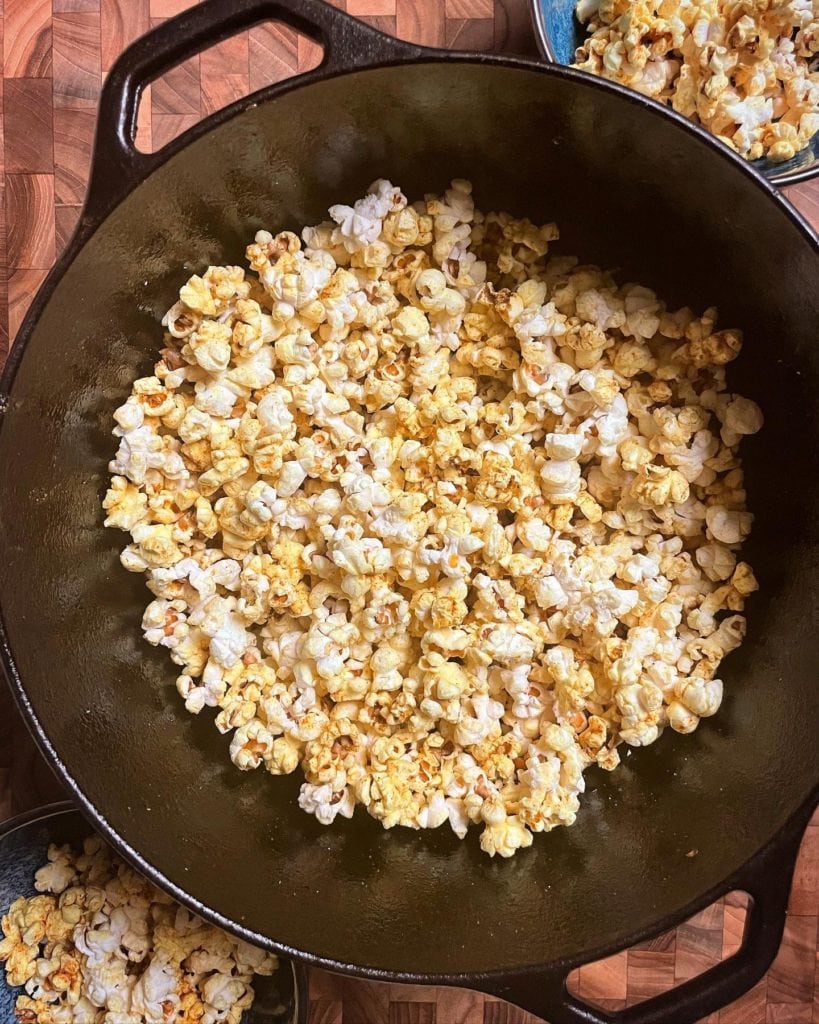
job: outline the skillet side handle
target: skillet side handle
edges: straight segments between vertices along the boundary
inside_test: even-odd
[[[423,48],[404,43],[374,29],[321,0],[207,0],[164,22],[138,39],[119,56],[106,79],[101,92],[89,186],[81,223],[85,233],[96,228],[110,211],[164,159],[162,152],[151,154],[139,153],[134,144],[138,108],[143,89],[151,82],[192,56],[260,22],[272,20],[284,23],[321,44],[325,52],[320,66],[307,74],[311,76],[356,69],[381,62],[416,57],[424,52]],[[246,97],[227,109],[240,108],[250,103]],[[223,116],[222,110],[211,116],[215,121]]]
[[[735,955],[687,982],[660,995],[618,1012],[608,1012],[588,1005],[567,990],[566,977],[574,964],[542,972],[535,970],[499,979],[487,978],[482,990],[516,1004],[553,1024],[670,1024],[693,1024],[740,997],[762,978],[778,953],[784,928],[793,873],[804,831],[816,802],[813,798],[794,820],[788,823],[779,835],[712,895],[712,900],[731,891],[744,890],[752,897],[741,948]]]

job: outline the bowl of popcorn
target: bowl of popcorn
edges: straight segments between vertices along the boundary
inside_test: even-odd
[[[819,8],[810,0],[790,0],[784,4],[768,0],[705,0],[532,0],[532,14],[539,45],[546,58],[609,79],[658,101],[702,127],[747,160],[771,181],[780,186],[806,181],[819,173]]]
[[[0,653],[19,705],[48,760],[95,828],[129,866],[200,918],[259,948],[360,977],[481,988],[558,1024],[609,1020],[566,992],[567,971],[666,930],[733,888],[755,898],[744,946],[727,965],[617,1015],[617,1023],[700,1020],[756,981],[776,954],[799,836],[815,803],[818,635],[811,595],[819,584],[818,239],[802,218],[748,162],[681,115],[601,77],[541,61],[427,50],[392,39],[317,0],[210,0],[163,24],[124,54],[104,86],[89,197],[78,232],[29,310],[0,385]],[[272,11],[326,47],[322,67],[233,104],[151,156],[137,152],[129,132],[144,83]]]
[[[307,1024],[307,993],[303,978],[289,963],[233,937],[198,918],[124,863],[69,804],[58,804],[32,811],[0,826],[0,1018],[9,1024],[182,1024]],[[263,988],[263,997],[257,1000],[255,988]]]

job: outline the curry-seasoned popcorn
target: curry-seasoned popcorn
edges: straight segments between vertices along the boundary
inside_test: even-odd
[[[410,205],[397,187],[379,180],[355,206],[334,206],[329,221],[296,234],[259,232],[247,252],[252,272],[215,267],[188,282],[164,321],[169,337],[153,376],[139,381],[116,417],[120,448],[113,462],[106,523],[131,532],[122,564],[146,575],[153,597],[142,622],[148,642],[166,647],[181,670],[176,686],[189,712],[212,706],[238,768],[305,773],[299,804],[326,825],[361,804],[387,827],[433,828],[447,822],[463,838],[470,823],[483,824],[482,848],[506,856],[532,843],[532,833],[574,823],[588,766],[617,767],[619,745],[649,745],[667,727],[687,733],[721,704],[720,661],[744,636],[743,604],[757,583],[737,552],[750,529],[737,443],[763,423],[757,405],[726,390],[725,365],[741,351],[741,333],[716,329],[716,312],[669,311],[652,291],[548,252],[558,228],[474,210],[470,183],[457,179],[447,192]]]
[[[819,0],[578,0],[575,12],[590,34],[574,56],[577,67],[612,79],[666,103],[702,125],[749,160],[765,156],[776,162],[787,161],[809,144],[819,127]]]
[[[35,873],[35,888],[41,895],[17,898],[2,919],[0,953],[9,985],[25,988],[16,1001],[16,1020],[24,1024],[237,1024],[253,1001],[252,975],[272,975],[278,966],[276,957],[229,935],[188,912],[117,858],[98,836],[88,837],[80,854],[65,846],[50,846],[47,863]]]

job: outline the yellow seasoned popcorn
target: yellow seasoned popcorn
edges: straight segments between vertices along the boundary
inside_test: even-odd
[[[305,773],[299,804],[327,825],[361,804],[386,827],[434,828],[446,822],[462,838],[471,823],[483,825],[482,848],[505,857],[532,843],[532,833],[574,823],[587,767],[617,768],[619,744],[649,745],[668,727],[685,734],[718,709],[723,694],[718,664],[744,637],[743,601],[757,588],[752,570],[736,556],[750,528],[737,444],[763,425],[757,405],[727,390],[725,365],[741,351],[741,332],[716,329],[716,311],[670,310],[649,290],[548,252],[558,228],[474,209],[470,183],[457,179],[445,194],[410,204],[396,186],[378,180],[355,206],[333,206],[330,221],[296,234],[259,232],[247,253],[252,272],[213,267],[188,282],[164,320],[168,332],[162,360],[115,415],[120,448],[112,463],[106,522],[132,534],[121,560],[130,571],[144,572],[153,597],[142,622],[148,642],[166,647],[181,670],[176,689],[192,714],[211,706],[238,768]]]
[[[253,1001],[252,975],[272,975],[278,966],[276,957],[229,935],[188,912],[117,858],[97,836],[87,838],[79,855],[68,846],[49,846],[47,863],[35,873],[35,887],[41,895],[17,898],[3,918],[0,963],[4,963],[8,984],[25,988],[16,1001],[16,1019],[22,1024],[222,1024],[237,1024]]]
[[[787,161],[807,146],[819,128],[819,0],[644,0],[578,0],[575,13],[590,34],[574,56],[576,67],[607,77],[671,105],[677,111],[701,124],[747,159],[766,157],[775,162]]]

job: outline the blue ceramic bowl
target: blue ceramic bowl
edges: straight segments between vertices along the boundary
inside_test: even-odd
[[[575,51],[583,42],[586,36],[584,28],[574,15],[576,0],[530,0],[535,31],[541,53],[549,62],[567,65],[573,64]],[[774,184],[780,187],[806,181],[819,175],[819,132],[810,145],[791,160],[783,163],[775,163],[767,159],[752,161],[750,165]]]
[[[17,897],[34,895],[34,872],[46,862],[48,846],[52,843],[80,846],[92,830],[87,821],[68,802],[50,805],[18,817],[0,825],[0,916],[4,915]],[[280,958],[280,968],[264,984],[263,1007],[261,992],[257,995],[257,1004],[243,1017],[243,1024],[253,1024],[254,1020],[264,1020],[266,1024],[304,1024],[307,1014],[305,976],[298,973],[287,960]],[[0,1023],[11,1024],[15,1021],[14,1004],[21,990],[6,984],[4,967],[0,964]]]

